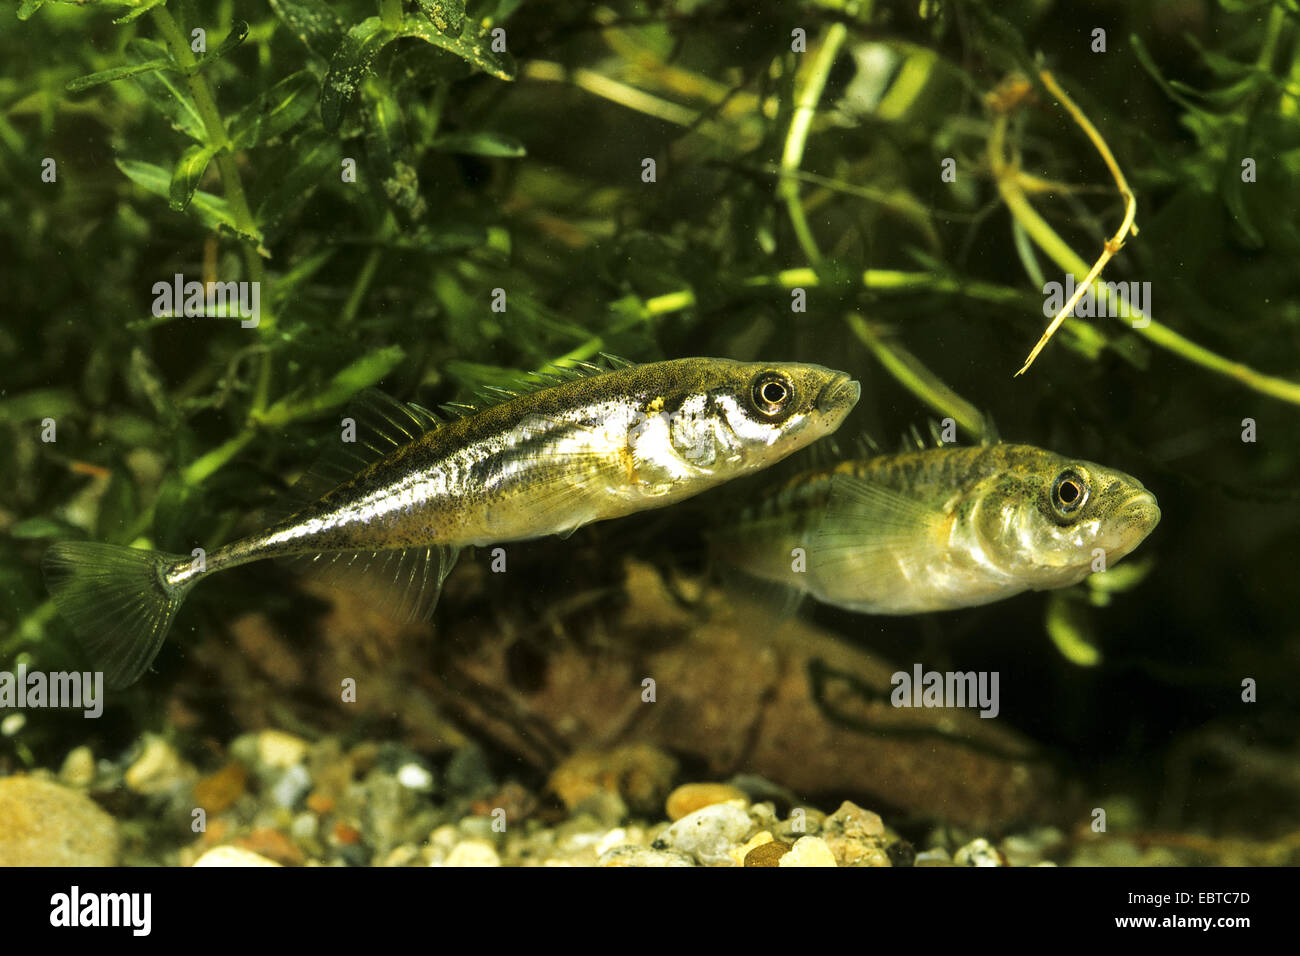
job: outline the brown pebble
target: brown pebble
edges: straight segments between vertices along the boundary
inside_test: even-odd
[[[780,841],[774,840],[756,847],[744,857],[744,867],[778,867],[780,859],[792,849],[790,845]]]
[[[285,865],[300,865],[304,859],[302,851],[285,835],[277,830],[267,827],[260,827],[233,841],[233,845],[260,855]]]
[[[666,803],[666,812],[669,819],[674,822],[704,807],[739,799],[749,803],[746,794],[734,786],[720,783],[690,783],[677,787],[668,797]]]
[[[230,807],[245,791],[248,774],[245,768],[239,762],[231,762],[219,770],[200,779],[194,786],[194,799],[197,806],[202,808],[209,814],[221,813]]]
[[[358,845],[361,841],[361,834],[359,830],[345,823],[340,821],[335,823],[333,830],[333,837],[337,843],[345,845]]]
[[[323,794],[318,791],[314,791],[306,798],[305,805],[310,811],[318,815],[324,815],[332,811],[335,806],[335,802],[330,796]]]

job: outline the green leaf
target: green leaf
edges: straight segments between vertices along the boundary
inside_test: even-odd
[[[196,190],[187,211],[195,216],[207,228],[217,230],[228,230],[237,236],[261,244],[263,238],[260,233],[250,233],[239,230],[225,200],[200,190]],[[163,167],[141,161],[118,159],[115,164],[131,180],[148,191],[165,198],[170,198],[172,176]]]
[[[161,71],[137,75],[134,80],[154,106],[166,117],[173,127],[196,141],[202,142],[207,138],[206,129],[189,90],[179,81],[177,74]],[[140,62],[166,54],[166,49],[161,43],[146,39],[136,39],[127,44],[127,55]]]
[[[135,9],[123,16],[114,20],[114,24],[123,24],[131,22],[139,18],[153,8],[166,2],[166,0],[144,0]]]
[[[176,211],[182,211],[187,208],[208,165],[221,148],[197,143],[183,153],[173,172],[169,189],[169,206]]]
[[[436,138],[432,144],[433,149],[445,152],[507,158],[518,158],[526,156],[526,150],[523,144],[513,137],[503,134],[485,131],[470,133],[453,134]]]
[[[1049,597],[1045,623],[1048,634],[1058,651],[1069,661],[1079,667],[1093,667],[1100,663],[1102,656],[1097,644],[1086,605],[1076,600],[1072,594],[1057,592]]]
[[[332,132],[338,129],[341,122],[343,110],[356,93],[374,58],[385,45],[395,39],[397,35],[385,29],[379,17],[370,17],[352,27],[343,38],[330,60],[329,70],[325,78],[321,96],[321,116],[325,128]]]
[[[24,21],[30,18],[44,4],[45,0],[23,0],[17,12],[17,17],[20,21]]]
[[[271,7],[284,26],[297,36],[313,53],[322,58],[327,58],[333,53],[344,33],[343,22],[328,4],[320,0],[270,0]]]
[[[194,65],[184,72],[191,75],[200,71],[215,62],[225,57],[245,40],[249,31],[249,26],[246,21],[236,20],[232,26],[231,31],[216,49],[199,58]]]
[[[96,532],[95,537],[101,540],[120,542],[124,533],[134,523],[134,519],[139,512],[137,489],[125,469],[120,467],[114,467],[108,482],[99,500],[99,510],[96,519]]]
[[[159,70],[178,70],[176,64],[169,57],[150,60],[142,63],[126,65],[82,76],[68,82],[66,89],[70,92],[80,92],[95,86],[138,75]]]
[[[78,532],[73,526],[49,517],[38,516],[19,521],[8,529],[8,533],[12,538],[25,540],[51,538],[59,538],[75,536]]]
[[[459,37],[445,36],[424,19],[410,14],[404,19],[402,36],[417,38],[448,51],[493,76],[508,81],[515,79],[516,68],[514,61],[508,52],[499,53],[492,51],[484,35],[478,34],[476,23],[467,20]]]
[[[422,11],[439,31],[446,35],[457,36],[461,34],[465,19],[465,0],[417,0],[418,5]]]
[[[289,130],[309,113],[318,96],[317,79],[308,71],[304,70],[293,74],[278,83],[235,116],[230,123],[230,136],[235,150],[251,149],[264,141],[276,138]]]
[[[310,196],[312,192],[330,176],[339,177],[340,149],[337,140],[331,137],[326,138],[317,130],[314,135],[321,138],[308,139],[304,144],[301,137],[293,143],[294,162],[277,181],[272,191],[263,198],[255,213],[255,219],[262,229],[271,229],[291,211]]]
[[[404,357],[403,348],[395,345],[373,351],[342,369],[311,397],[300,401],[286,399],[276,403],[261,418],[262,424],[281,425],[294,420],[311,416],[344,403],[361,389],[374,385],[400,364]]]

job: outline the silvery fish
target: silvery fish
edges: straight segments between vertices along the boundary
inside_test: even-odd
[[[1137,479],[1116,470],[1025,445],[997,444],[981,447],[943,447],[844,462],[802,474],[772,492],[735,523],[710,535],[717,558],[751,575],[849,610],[874,614],[911,614],[985,604],[1026,591],[1066,587],[1110,566],[1137,547],[1157,525],[1161,514],[1155,498]]]
[[[85,641],[112,688],[132,684],[151,665],[188,590],[211,574],[268,557],[299,557],[313,567],[347,579],[362,574],[370,587],[385,583],[383,597],[396,618],[430,613],[460,548],[570,532],[585,524],[675,503],[741,475],[766,467],[836,429],[859,398],[860,386],[845,373],[810,364],[740,362],[714,358],[690,359],[536,376],[531,390],[445,422],[426,409],[370,392],[354,411],[356,441],[340,441],[294,488],[296,500],[282,520],[200,558],[86,542],[62,542],[51,547],[43,561],[47,583],[58,609]]]

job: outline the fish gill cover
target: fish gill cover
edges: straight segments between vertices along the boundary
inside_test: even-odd
[[[21,0],[0,30],[0,862],[47,861],[4,807],[48,806],[76,817],[75,795],[29,793],[39,768],[60,769],[59,785],[94,796],[146,836],[122,846],[94,806],[66,826],[107,836],[84,859],[184,863],[224,845],[287,863],[505,860],[527,857],[515,838],[547,803],[588,814],[607,862],[1295,862],[1300,656],[1293,570],[1300,565],[1300,33],[1292,4],[1251,0],[1168,0],[1150,5],[985,0]],[[46,706],[94,663],[48,593],[42,556],[92,553],[90,542],[203,559],[265,525],[314,461],[355,427],[356,398],[374,385],[441,418],[496,404],[526,375],[618,355],[637,365],[696,355],[765,363],[808,363],[840,369],[861,382],[861,397],[832,446],[824,439],[769,472],[744,478],[689,502],[596,524],[563,538],[482,547],[461,554],[430,622],[399,627],[347,592],[268,562],[233,570],[194,590],[146,680],[80,708]],[[851,439],[868,433],[892,450],[893,437],[934,418],[941,446],[1007,440],[1130,475],[1159,499],[1160,526],[1115,568],[1094,567],[1082,583],[966,609],[884,617],[839,607],[774,608],[762,585],[729,580],[708,556],[708,532],[804,471],[863,456]],[[717,845],[654,825],[740,794],[744,820],[716,811]],[[647,822],[631,849],[599,841],[629,820]],[[930,708],[963,687],[1000,705]],[[130,607],[102,606],[105,627],[130,622]],[[263,805],[292,809],[291,831]]]

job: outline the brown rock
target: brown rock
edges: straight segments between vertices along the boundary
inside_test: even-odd
[[[283,865],[300,865],[304,859],[302,851],[285,835],[277,830],[266,827],[259,827],[232,842],[235,847],[263,856]]]
[[[117,863],[119,840],[116,822],[86,795],[55,783],[27,776],[0,778],[0,866],[112,866]]]
[[[677,761],[651,745],[635,744],[606,751],[588,751],[576,753],[557,766],[549,778],[548,786],[571,811],[600,790],[618,794],[633,812],[657,813],[677,771]]]
[[[666,812],[669,819],[674,822],[695,811],[711,805],[736,800],[744,801],[748,806],[747,794],[735,787],[720,783],[688,783],[677,787],[668,797],[666,803]]]
[[[245,792],[248,775],[247,771],[239,762],[231,762],[219,770],[200,779],[194,786],[194,800],[196,805],[203,808],[208,814],[216,814],[225,811]]]
[[[780,841],[774,840],[763,844],[749,851],[744,858],[744,867],[779,867],[781,858],[791,850],[791,845]]]
[[[879,815],[864,809],[846,800],[835,813],[825,819],[822,830],[822,836],[840,866],[891,866],[892,862],[886,851],[888,839],[884,825]]]

